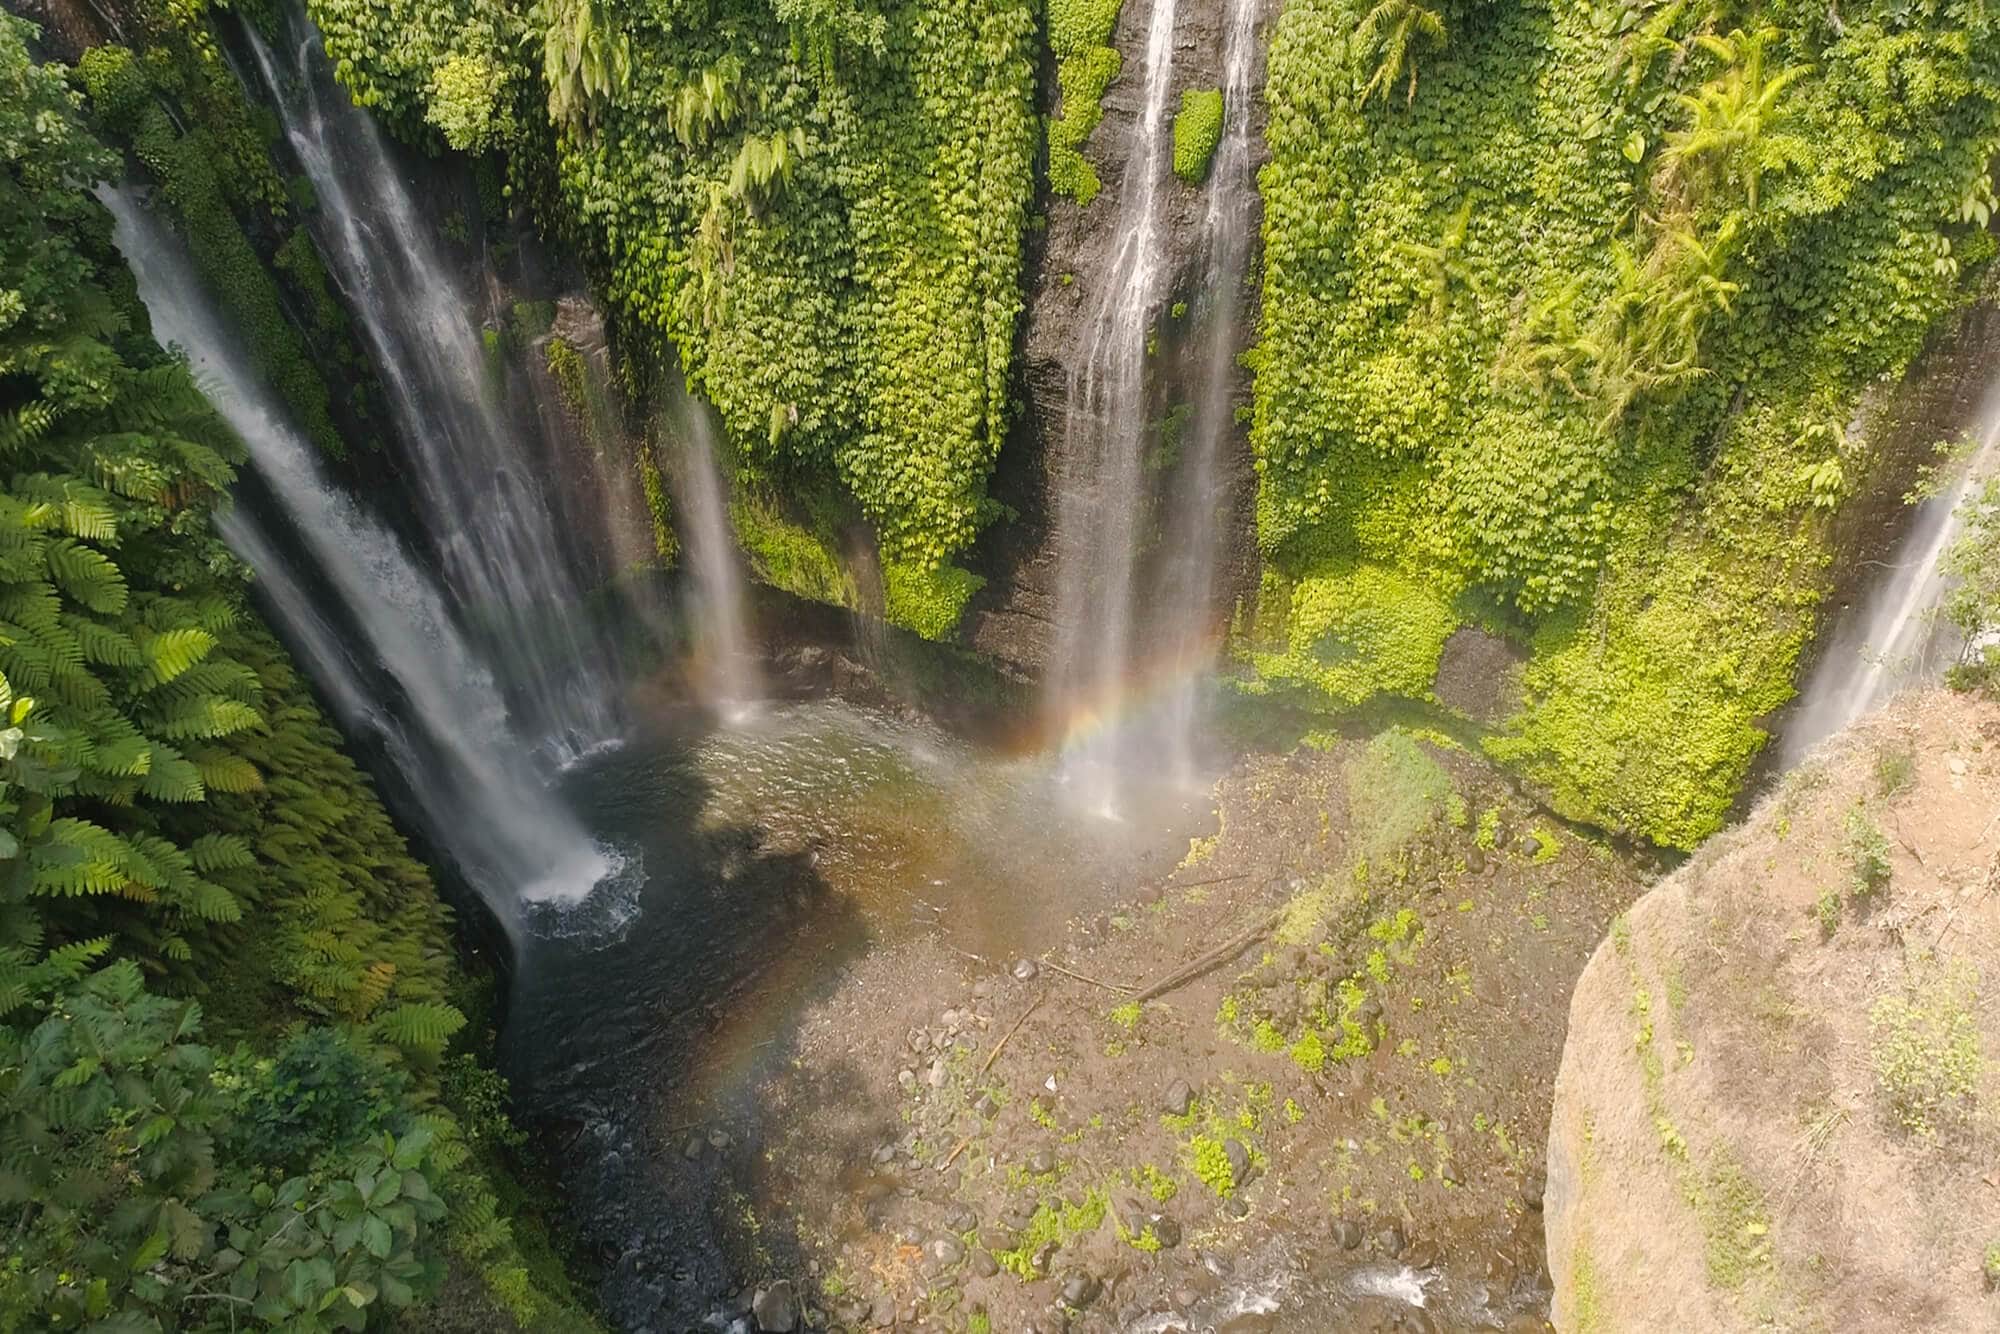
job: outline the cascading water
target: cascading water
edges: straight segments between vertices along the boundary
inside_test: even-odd
[[[1950,627],[1939,623],[1937,612],[1950,586],[1940,564],[1962,531],[1966,504],[1987,479],[2000,474],[2000,369],[1995,369],[1974,427],[1975,448],[1955,484],[1922,502],[1891,566],[1843,623],[1811,673],[1785,730],[1783,760],[1788,768],[1820,742],[1877,707],[1903,688],[1938,677],[1961,647]]]
[[[1233,430],[1240,324],[1252,251],[1258,198],[1253,159],[1252,112],[1257,86],[1259,0],[1229,0],[1224,33],[1224,132],[1210,166],[1204,228],[1205,267],[1209,280],[1197,318],[1202,344],[1191,436],[1169,520],[1173,543],[1163,575],[1158,614],[1164,618],[1172,683],[1164,705],[1161,725],[1177,779],[1186,784],[1195,777],[1194,740],[1202,697],[1201,677],[1212,661],[1216,643],[1216,577],[1222,536],[1231,506],[1221,464]]]
[[[220,519],[225,540],[254,568],[275,616],[352,735],[381,737],[420,810],[428,836],[448,852],[510,929],[521,901],[573,899],[586,893],[615,866],[531,769],[529,743],[514,733],[493,675],[455,627],[442,594],[393,534],[326,478],[315,449],[289,422],[269,391],[242,369],[251,363],[203,293],[180,242],[127,191],[99,192],[114,218],[116,244],[130,265],[160,342],[180,346],[212,402],[250,450],[255,480],[268,492],[269,514],[241,503]]]
[[[552,463],[536,422],[505,413],[488,376],[485,342],[473,314],[481,304],[454,283],[431,224],[420,211],[376,125],[332,80],[315,29],[294,20],[287,64],[253,31],[248,32],[258,71],[320,205],[313,229],[335,281],[366,334],[411,470],[422,512],[431,518],[443,583],[534,743],[562,764],[615,740],[620,730],[610,650],[586,624],[583,599],[542,481]]]
[[[674,490],[686,521],[682,527],[693,584],[690,612],[695,644],[694,678],[698,693],[725,721],[742,721],[764,695],[761,673],[746,627],[744,578],[719,467],[713,426],[706,408],[686,391],[674,392],[664,410],[669,436],[677,446],[672,473]]]
[[[1146,40],[1143,101],[1119,193],[1116,240],[1101,296],[1085,324],[1069,363],[1066,388],[1067,418],[1056,462],[1056,534],[1061,573],[1057,594],[1057,631],[1048,685],[1052,714],[1067,726],[1108,720],[1115,710],[1131,659],[1137,547],[1149,495],[1143,466],[1147,346],[1160,295],[1162,268],[1158,230],[1174,40],[1175,0],[1153,0]],[[1065,756],[1066,774],[1084,802],[1111,812],[1116,801],[1117,738],[1100,725],[1086,741],[1071,744]]]

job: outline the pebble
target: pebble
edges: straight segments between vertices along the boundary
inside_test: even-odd
[[[1193,1102],[1193,1090],[1185,1079],[1175,1081],[1168,1087],[1162,1107],[1166,1114],[1174,1116],[1186,1116]]]
[[[1428,1270],[1436,1265],[1437,1257],[1436,1248],[1426,1242],[1416,1241],[1407,1246],[1398,1258],[1404,1264],[1414,1270]]]
[[[1250,1211],[1247,1203],[1239,1197],[1233,1196],[1222,1201],[1223,1212],[1233,1218],[1240,1219],[1247,1217]]]
[[[897,1077],[898,1084],[907,1092],[913,1092],[917,1086],[917,1076],[913,1070],[906,1068],[899,1071]]]
[[[1037,964],[1032,960],[1025,958],[1020,958],[1012,965],[1011,972],[1014,978],[1024,982],[1032,980],[1038,975],[1039,969]]]
[[[941,1237],[932,1241],[927,1248],[928,1255],[939,1268],[948,1268],[957,1264],[964,1258],[964,1249],[957,1240],[947,1237]]]
[[[1182,1286],[1173,1290],[1170,1300],[1176,1311],[1187,1312],[1200,1302],[1200,1295],[1196,1290],[1190,1287]]]
[[[1014,1235],[1011,1230],[995,1225],[989,1225],[980,1230],[978,1238],[981,1246],[990,1251],[1003,1251],[1012,1249],[1014,1242]]]
[[[872,1157],[873,1162],[878,1165],[886,1165],[893,1161],[897,1152],[896,1146],[892,1144],[885,1144],[877,1147],[873,1152]]]
[[[1378,1232],[1375,1239],[1377,1247],[1382,1254],[1393,1257],[1401,1254],[1407,1244],[1405,1236],[1400,1226],[1392,1224]]]
[[[989,1119],[997,1115],[1000,1108],[998,1103],[990,1093],[982,1094],[982,1096],[974,1106],[975,1112],[982,1118]]]
[[[921,1054],[930,1044],[929,1034],[922,1028],[912,1028],[906,1036],[906,1044],[913,1053]]]
[[[949,1079],[948,1070],[944,1059],[940,1058],[933,1061],[928,1071],[927,1082],[932,1089],[942,1089]]]
[[[727,1131],[718,1128],[708,1134],[707,1139],[709,1144],[718,1150],[727,1149],[733,1141]]]
[[[1231,1169],[1233,1179],[1239,1183],[1247,1181],[1251,1165],[1251,1158],[1245,1146],[1236,1138],[1230,1138],[1225,1141],[1223,1148]]]
[[[685,1158],[692,1160],[698,1159],[701,1155],[706,1143],[700,1135],[691,1135],[685,1145],[683,1150]]]
[[[1363,1231],[1359,1224],[1350,1219],[1339,1219],[1333,1226],[1332,1235],[1336,1243],[1344,1250],[1353,1250],[1359,1246],[1363,1238]]]
[[[897,1314],[894,1298],[886,1294],[876,1296],[871,1304],[867,1318],[871,1327],[884,1328],[894,1324]]]
[[[1056,1166],[1055,1156],[1049,1150],[1038,1150],[1028,1159],[1028,1167],[1030,1172],[1035,1175],[1043,1175],[1054,1171]]]
[[[1951,774],[1955,776],[1962,776],[1967,772],[1968,764],[1962,757],[1952,756],[1947,759],[1947,766]]]
[[[1063,1302],[1074,1308],[1083,1309],[1095,1301],[1102,1291],[1102,1285],[1094,1276],[1082,1271],[1071,1276],[1064,1282],[1061,1292]]]
[[[788,1280],[781,1280],[757,1291],[752,1299],[751,1310],[758,1328],[766,1334],[790,1334],[798,1328],[798,1304],[792,1283]]]
[[[950,1208],[945,1217],[945,1228],[956,1235],[972,1231],[978,1227],[978,1215],[971,1207],[960,1203]]]
[[[982,978],[973,985],[972,994],[976,999],[986,999],[992,997],[994,986],[991,980]]]
[[[1177,1247],[1182,1239],[1183,1231],[1179,1222],[1171,1216],[1155,1214],[1148,1219],[1147,1225],[1151,1227],[1162,1248],[1169,1249]]]
[[[1524,1203],[1532,1210],[1538,1211],[1542,1208],[1546,1189],[1546,1173],[1538,1167],[1529,1173],[1522,1184],[1521,1195]]]
[[[999,1272],[998,1264],[989,1252],[982,1250],[974,1253],[970,1265],[973,1273],[980,1278],[992,1278]]]

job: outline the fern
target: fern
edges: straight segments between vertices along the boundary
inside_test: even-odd
[[[441,1003],[416,1003],[402,1005],[385,1012],[376,1020],[376,1027],[393,1045],[409,1050],[425,1052],[441,1052],[446,1042],[465,1025],[465,1018],[455,1007]]]

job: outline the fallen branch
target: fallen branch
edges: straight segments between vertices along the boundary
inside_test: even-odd
[[[970,1134],[960,1140],[958,1144],[936,1169],[940,1174],[949,1169],[953,1163],[970,1144],[973,1138]]]
[[[1282,918],[1285,910],[1278,908],[1250,928],[1142,990],[1131,998],[1134,1002],[1144,1003],[1190,982],[1233,958],[1254,942],[1270,932]]]
[[[982,1076],[989,1071],[1001,1051],[1007,1043],[1041,1004],[1046,995],[1045,991],[1035,999],[1014,1024],[996,1043],[980,1068],[979,1072]]]
[[[1080,973],[1052,961],[1045,956],[1040,960],[1044,966],[1073,979],[1117,993],[1126,993],[1132,990],[1131,985],[1108,983]]]
[[[1173,887],[1177,889],[1185,889],[1238,881],[1251,878],[1253,873],[1249,872],[1211,877],[1204,879],[1177,883]]]

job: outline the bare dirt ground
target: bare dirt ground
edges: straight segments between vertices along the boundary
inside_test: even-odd
[[[1195,841],[1181,867],[1092,918],[1053,924],[1036,959],[968,958],[944,933],[859,957],[803,1011],[785,1042],[791,1058],[756,1087],[759,1128],[726,1154],[734,1216],[720,1220],[751,1283],[737,1306],[765,1286],[764,1324],[782,1323],[794,1295],[798,1328],[988,1331],[1119,1330],[1544,1329],[1550,1291],[1540,1217],[1545,1131],[1573,980],[1611,920],[1643,888],[1628,864],[1525,802],[1473,756],[1402,732],[1246,760],[1216,786],[1217,833]]]
[[[2000,1010],[1993,1002],[2000,936],[2000,707],[1940,691],[1912,696],[1836,738],[1795,770],[1743,825],[1717,838],[1621,919],[1579,980],[1555,1104],[1547,1224],[1562,1326],[1581,1333],[1639,1329],[1886,1331],[2000,1329],[2000,1136],[1992,1055],[2000,1049]]]

